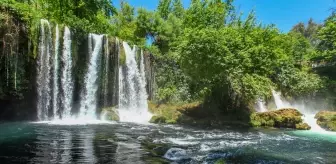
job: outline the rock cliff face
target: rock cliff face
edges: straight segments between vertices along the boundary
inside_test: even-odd
[[[23,120],[32,119],[35,117],[36,113],[34,109],[36,100],[34,96],[35,92],[35,65],[33,40],[32,42],[29,38],[29,31],[24,21],[22,21],[18,15],[13,14],[11,10],[0,8],[0,80],[0,120],[11,120],[18,119]]]
[[[322,111],[318,113],[315,116],[315,117],[317,120],[317,124],[321,126],[323,128],[330,131],[336,131],[336,112],[330,111]]]
[[[286,128],[290,128],[302,130],[308,130],[311,128],[308,124],[304,123],[303,124],[302,115],[297,109],[285,108],[287,109],[283,109],[272,111],[260,113],[253,113],[250,118],[251,118],[251,122],[252,126],[257,127],[267,127]]]

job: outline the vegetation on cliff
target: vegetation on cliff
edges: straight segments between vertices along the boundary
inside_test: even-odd
[[[336,131],[336,112],[328,111],[321,111],[315,115],[315,117],[317,120],[317,124],[321,126],[323,128],[330,131]]]
[[[0,100],[26,99],[25,93],[34,94],[34,67],[38,43],[39,25],[40,19],[46,19],[54,23],[66,25],[71,28],[77,41],[74,47],[81,49],[79,45],[87,33],[100,33],[115,36],[149,50],[152,54],[155,70],[155,94],[151,96],[153,103],[169,106],[166,110],[159,110],[168,115],[165,122],[175,122],[177,115],[170,113],[171,104],[188,104],[192,102],[201,102],[203,113],[209,113],[216,118],[216,111],[231,114],[249,113],[252,105],[259,97],[266,100],[271,97],[270,88],[277,88],[286,96],[294,98],[303,96],[320,97],[333,107],[336,103],[334,90],[329,89],[335,87],[334,65],[335,61],[336,21],[336,14],[332,13],[321,25],[310,20],[307,25],[300,23],[287,33],[283,33],[273,25],[265,25],[257,21],[253,10],[243,19],[233,4],[233,0],[191,0],[189,7],[185,8],[181,0],[160,0],[157,9],[152,11],[142,8],[135,9],[125,1],[121,1],[120,8],[115,8],[111,1],[105,0],[98,1],[86,0],[65,1],[59,0],[5,0],[0,2],[0,45],[3,47],[0,60],[0,71],[1,79],[7,79],[0,82]],[[121,63],[125,62],[125,56],[121,54]],[[14,39],[9,38],[7,33],[13,34]],[[20,45],[18,52],[14,45]],[[18,38],[17,29],[21,32]],[[189,111],[177,110],[181,113]],[[79,57],[75,59],[86,61]]]

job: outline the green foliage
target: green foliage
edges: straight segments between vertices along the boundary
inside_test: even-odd
[[[325,22],[324,26],[321,29],[318,34],[320,41],[320,43],[318,47],[319,50],[322,51],[322,58],[323,58],[330,61],[330,60],[334,61],[336,53],[336,13],[333,13]]]
[[[121,1],[120,9],[115,9],[110,0],[76,0],[72,1],[54,0],[44,0],[24,1],[6,0],[0,3],[3,8],[10,8],[12,12],[16,14],[26,22],[29,29],[29,37],[35,49],[29,54],[36,57],[40,18],[47,19],[54,23],[63,24],[70,27],[77,37],[88,33],[103,33],[118,37],[123,40],[147,49],[153,54],[156,87],[155,100],[159,102],[182,103],[205,99],[213,99],[219,102],[217,108],[224,109],[245,108],[259,98],[270,97],[270,88],[277,88],[289,96],[300,96],[315,93],[326,87],[319,76],[310,68],[311,62],[323,60],[331,61],[335,58],[336,38],[336,17],[333,13],[321,26],[310,19],[307,25],[300,23],[292,28],[290,33],[282,33],[272,25],[264,26],[257,22],[254,11],[250,12],[246,19],[241,19],[241,15],[237,15],[232,0],[192,0],[188,8],[183,7],[181,0],[160,0],[156,10],[150,11],[143,8],[136,9],[125,1]],[[121,49],[120,60],[121,65],[125,63],[125,54]],[[5,16],[0,13],[0,21]],[[147,43],[152,40],[152,44]]]

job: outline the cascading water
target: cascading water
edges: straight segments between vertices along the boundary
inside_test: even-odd
[[[119,69],[119,110],[120,121],[129,122],[133,122],[144,123],[148,122],[151,117],[151,115],[148,111],[147,97],[146,88],[143,54],[141,52],[140,68],[140,72],[137,64],[135,59],[136,53],[136,47],[132,48],[125,42],[123,42],[123,46],[125,51],[126,59],[126,67],[122,68],[121,66]]]
[[[104,84],[104,106],[107,106],[108,100],[108,92],[109,76],[109,63],[110,65],[109,60],[109,43],[108,45],[109,41],[107,36],[106,38],[105,51],[105,73],[104,77],[105,75]]]
[[[48,21],[42,19],[41,22],[40,32],[39,47],[38,59],[37,70],[37,91],[38,95],[37,100],[37,114],[38,120],[47,120],[49,117],[49,110],[51,102],[51,97],[52,99],[51,92],[50,76],[51,72],[51,65],[50,63],[52,59],[51,51],[52,47],[52,38],[50,25]]]
[[[257,108],[258,112],[266,112],[267,110],[265,106],[264,101],[262,99],[258,99],[257,102]]]
[[[59,48],[60,44],[59,35],[59,29],[58,25],[56,25],[56,29],[55,44],[54,64],[53,81],[53,114],[54,118],[58,119],[57,111],[59,110],[58,100],[59,87],[58,82],[58,77],[59,61],[58,62],[59,54]]]
[[[62,115],[62,119],[71,117],[72,104],[73,96],[73,90],[72,71],[72,65],[71,46],[71,33],[69,28],[65,26],[63,39],[64,41],[63,46],[62,61],[63,65],[62,70],[62,80],[61,78],[62,88],[63,94],[61,98],[62,100],[63,110]]]
[[[98,82],[97,82],[99,70],[98,69],[99,67],[98,62],[99,58],[102,48],[103,39],[103,35],[101,35],[89,34],[89,49],[90,57],[89,64],[87,72],[85,76],[84,88],[82,98],[81,100],[80,115],[79,117],[86,119],[90,119],[95,120],[96,118],[97,98]],[[92,43],[94,44],[94,48],[92,50]]]
[[[272,94],[277,108],[278,109],[289,107],[291,107],[291,105],[287,102],[283,101],[281,98],[281,93],[279,92],[274,91],[276,90],[272,90]]]
[[[317,112],[312,109],[309,109],[309,107],[305,106],[304,103],[298,104],[295,103],[292,105],[289,103],[281,99],[281,94],[273,90],[272,91],[273,97],[275,101],[277,108],[277,109],[286,108],[293,108],[297,109],[303,114],[302,118],[307,124],[311,126],[311,131],[321,132],[325,132],[325,130],[320,127],[317,123],[317,121],[314,117]]]

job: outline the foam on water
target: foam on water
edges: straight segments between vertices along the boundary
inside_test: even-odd
[[[46,121],[32,122],[38,124],[42,124],[59,125],[81,125],[98,124],[115,124],[115,122],[109,121],[97,120],[81,118],[79,119],[69,118],[65,118],[67,119],[57,119],[50,121]]]

